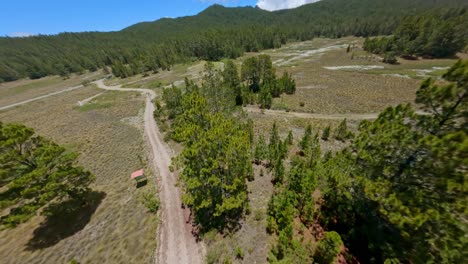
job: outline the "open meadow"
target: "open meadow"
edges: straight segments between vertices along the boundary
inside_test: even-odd
[[[0,121],[5,122],[18,122],[35,129],[39,135],[49,138],[71,150],[79,153],[79,164],[96,175],[96,180],[91,186],[95,196],[88,210],[77,212],[65,212],[47,219],[42,216],[38,216],[14,229],[0,231],[0,258],[2,263],[67,263],[73,260],[83,263],[148,263],[153,261],[156,247],[157,216],[148,212],[147,208],[140,201],[143,193],[147,192],[156,193],[154,174],[147,164],[147,151],[143,139],[142,115],[144,101],[140,93],[121,93],[110,91],[104,92],[92,85],[49,97],[0,112]],[[14,102],[20,98],[25,99],[67,87],[75,84],[69,80],[61,82],[52,77],[34,81],[41,83],[47,82],[51,85],[39,86],[37,91],[32,88],[6,91],[0,88],[2,102]],[[129,174],[142,167],[146,169],[149,184],[138,189]],[[18,81],[22,86],[31,81]],[[16,83],[9,83],[13,88]]]

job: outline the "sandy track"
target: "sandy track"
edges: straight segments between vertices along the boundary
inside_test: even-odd
[[[250,113],[262,113],[267,115],[280,116],[291,117],[308,118],[315,119],[338,120],[344,119],[355,120],[366,120],[366,119],[370,120],[378,118],[379,113],[372,113],[358,114],[354,113],[340,114],[324,114],[312,113],[292,112],[288,112],[280,110],[261,109],[254,107],[244,107],[245,110]]]
[[[161,225],[159,228],[159,239],[158,248],[156,256],[156,263],[165,264],[183,264],[188,263],[199,264],[203,263],[204,248],[201,243],[197,243],[195,238],[192,234],[192,226],[188,220],[188,209],[181,209],[181,193],[180,189],[176,187],[177,179],[175,175],[169,171],[169,166],[171,162],[170,150],[165,144],[160,133],[153,116],[154,106],[151,101],[156,97],[156,93],[152,90],[148,89],[124,88],[120,86],[107,86],[103,83],[103,79],[95,82],[99,88],[107,90],[124,91],[135,91],[143,93],[146,97],[146,103],[144,117],[144,123],[146,136],[153,152],[153,166],[158,169],[161,179],[160,187],[161,209]]]
[[[99,93],[95,95],[85,99],[77,102],[78,105],[81,106],[82,106],[88,103],[94,99],[105,93],[106,92],[103,92]]]
[[[5,106],[1,106],[0,108],[0,112],[2,110],[5,110],[14,107],[29,103],[35,101],[46,98],[52,96],[57,95],[62,93],[71,91],[84,87],[83,85],[79,85],[77,86],[71,87],[55,92],[54,92],[40,96],[30,99],[26,100],[16,103]]]

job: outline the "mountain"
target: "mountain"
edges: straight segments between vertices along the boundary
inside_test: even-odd
[[[117,32],[100,32],[66,33],[50,36],[43,35],[25,38],[16,38],[4,37],[0,38],[0,81],[12,81],[23,77],[38,78],[53,74],[68,75],[66,74],[88,70],[94,71],[105,66],[112,66],[115,75],[123,77],[150,70],[155,71],[167,69],[175,63],[197,59],[217,60],[224,57],[233,58],[240,56],[245,52],[278,47],[291,40],[306,40],[321,36],[326,37],[339,37],[348,35],[365,36],[388,35],[396,29],[403,18],[410,15],[421,15],[432,12],[437,12],[441,15],[451,13],[465,15],[468,3],[464,0],[323,0],[293,9],[270,12],[258,8],[248,7],[227,8],[220,5],[214,5],[196,15],[172,19],[165,18],[152,22],[145,22],[136,24]]]

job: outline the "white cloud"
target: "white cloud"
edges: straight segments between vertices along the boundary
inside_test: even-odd
[[[35,36],[36,34],[25,32],[15,32],[9,35],[11,37],[26,37]]]
[[[263,9],[271,11],[283,9],[288,9],[297,7],[302,5],[319,1],[320,0],[258,0],[256,5]]]

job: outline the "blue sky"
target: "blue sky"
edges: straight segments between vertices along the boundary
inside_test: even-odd
[[[30,34],[56,34],[62,32],[101,31],[112,31],[119,30],[136,23],[144,21],[152,21],[164,17],[176,17],[196,14],[212,4],[217,2],[227,6],[243,6],[250,5],[255,7],[257,0],[222,0],[218,1],[212,0],[93,0],[1,0],[0,31],[0,36],[22,36]]]

